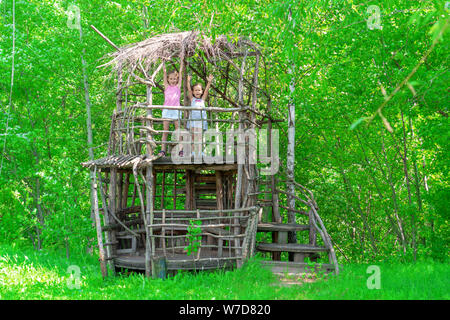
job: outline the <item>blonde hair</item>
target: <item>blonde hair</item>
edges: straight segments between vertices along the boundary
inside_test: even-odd
[[[178,77],[179,73],[176,69],[170,69],[167,74],[168,75],[170,75],[174,73],[175,73]]]

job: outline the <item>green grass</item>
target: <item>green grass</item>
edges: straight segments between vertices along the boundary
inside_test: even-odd
[[[99,300],[130,299],[198,299],[202,300],[243,299],[260,299],[264,300],[281,299],[291,300],[310,299],[449,299],[449,271],[448,264],[431,262],[422,262],[414,264],[378,264],[380,270],[381,288],[369,290],[367,286],[367,280],[370,275],[366,273],[367,265],[349,265],[341,266],[341,274],[337,277],[331,276],[327,279],[290,287],[279,287],[275,277],[268,271],[260,268],[257,260],[251,261],[239,270],[206,272],[196,274],[184,272],[163,281],[147,279],[140,274],[113,277],[103,280],[100,273],[96,257],[85,255],[72,258],[68,261],[63,254],[52,252],[14,249],[0,244],[0,299],[95,299]],[[69,283],[74,284],[67,270],[70,265],[80,266],[81,276],[80,289],[71,289]]]

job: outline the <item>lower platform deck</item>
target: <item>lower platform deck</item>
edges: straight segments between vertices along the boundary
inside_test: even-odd
[[[216,269],[225,269],[234,268],[238,259],[235,257],[234,252],[227,252],[225,249],[220,258],[218,255],[217,250],[205,249],[200,249],[200,254],[195,253],[189,256],[185,253],[172,253],[166,252],[165,256],[162,250],[158,249],[156,251],[155,257],[165,257],[168,271],[187,270],[198,271]],[[145,270],[145,252],[139,252],[136,254],[121,254],[113,259],[116,268],[124,268],[130,270]]]

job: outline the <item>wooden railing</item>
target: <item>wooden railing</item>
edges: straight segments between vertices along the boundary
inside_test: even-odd
[[[181,130],[186,130],[188,122],[195,121],[206,121],[209,128],[224,134],[227,130],[231,129],[248,128],[251,124],[258,125],[251,120],[257,115],[264,117],[262,113],[246,106],[238,108],[201,107],[179,106],[170,106],[152,105],[145,103],[138,103],[113,114],[112,119],[110,132],[108,154],[131,154],[136,155],[148,153],[149,150],[153,151],[158,146],[166,145],[170,147],[176,144],[187,144],[192,142],[162,140],[162,136],[166,134],[170,135],[174,132],[170,130],[163,130],[162,126],[164,121],[177,121]],[[178,110],[180,116],[178,120],[171,119],[167,119],[153,115],[153,111],[163,109]],[[188,113],[195,110],[205,111],[208,116],[204,119],[190,119]],[[142,150],[142,146],[146,146],[148,150]],[[251,112],[254,116],[249,116]]]
[[[153,256],[160,254],[169,258],[176,253],[186,254],[187,259],[186,249],[189,245],[193,246],[192,258],[185,261],[176,259],[184,262],[193,261],[230,259],[235,260],[246,259],[253,250],[251,247],[254,241],[255,234],[252,229],[257,219],[257,207],[247,207],[249,208],[214,210],[155,210],[153,216],[148,215],[146,220],[148,221],[147,227],[152,249],[149,254]],[[218,252],[216,256],[209,254],[207,258],[201,258],[201,250],[214,250]],[[193,241],[188,237],[196,238]],[[229,251],[225,256],[225,250]],[[226,246],[225,241],[228,242]]]

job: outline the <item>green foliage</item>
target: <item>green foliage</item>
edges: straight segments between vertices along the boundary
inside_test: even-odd
[[[186,238],[188,242],[188,244],[185,248],[186,251],[188,255],[190,255],[197,252],[201,245],[201,240],[202,236],[201,235],[202,231],[200,225],[201,227],[201,220],[190,220],[189,222],[189,226],[187,227],[187,231]]]
[[[86,61],[91,103],[95,153],[97,158],[105,155],[111,115],[115,106],[114,79],[108,69],[98,68],[104,55],[114,50],[88,27],[93,24],[118,46],[140,41],[152,35],[179,30],[201,30],[210,35],[226,34],[233,40],[240,34],[261,45],[266,69],[260,69],[260,85],[269,91],[272,99],[272,117],[286,119],[288,102],[291,98],[296,108],[296,180],[313,190],[324,222],[337,248],[338,261],[357,263],[390,259],[408,261],[427,256],[444,261],[448,255],[449,237],[449,122],[448,29],[440,34],[450,19],[442,1],[300,1],[280,2],[264,0],[208,1],[78,1],[16,1],[15,70],[10,107],[12,52],[12,0],[0,3],[0,143],[2,162],[0,181],[0,241],[24,246],[33,244],[35,248],[65,249],[68,253],[85,251],[95,237],[91,223],[88,172],[79,165],[88,159],[86,136],[86,112],[81,57]],[[392,134],[387,131],[377,110],[401,82],[414,70],[437,38],[437,44],[409,80],[383,108],[382,114],[393,129]],[[67,7],[76,4],[81,10],[82,39],[79,30],[68,28]],[[380,7],[382,29],[370,30],[367,26],[369,4]],[[285,122],[276,126],[280,131],[281,161],[285,162],[287,139]],[[148,11],[148,25],[143,25],[144,5]],[[293,77],[296,90],[291,97],[289,86]],[[286,71],[294,65],[293,75]],[[288,20],[289,6],[293,20]]]
[[[17,250],[5,245],[0,245],[0,299],[45,299],[66,300],[70,299],[97,300],[139,299],[162,300],[198,299],[203,300],[233,300],[237,299],[254,300],[271,300],[275,299],[292,300],[327,299],[427,299],[449,299],[448,286],[449,271],[447,263],[424,261],[412,264],[384,263],[380,265],[381,289],[368,289],[367,284],[368,275],[367,270],[368,265],[360,264],[344,265],[339,277],[329,276],[313,282],[309,280],[295,280],[290,287],[280,286],[278,279],[274,277],[270,271],[261,268],[258,260],[252,259],[241,268],[233,271],[220,271],[195,273],[181,272],[166,280],[145,278],[141,273],[102,279],[97,259],[83,255],[74,255],[68,260],[64,255],[46,250],[37,251],[30,249]],[[73,286],[73,279],[68,271],[70,266],[79,266],[80,270],[79,288]]]

